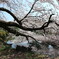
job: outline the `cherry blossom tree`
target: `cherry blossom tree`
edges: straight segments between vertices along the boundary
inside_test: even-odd
[[[20,29],[25,31],[26,33],[26,31],[29,32],[27,31],[34,32],[38,30],[43,30],[45,34],[45,30],[49,25],[51,23],[55,23],[58,27],[59,25],[58,23],[57,25],[57,22],[53,20],[51,20],[52,16],[56,14],[57,15],[59,8],[58,1],[56,0],[31,0],[33,1],[27,0],[0,0],[0,7],[1,5],[0,10],[0,27],[15,35],[17,36],[21,36],[25,37],[28,42],[29,42],[29,38],[30,38],[36,41],[37,43],[38,41],[32,36],[24,33],[20,33],[22,32],[15,30],[17,29],[13,29],[13,27],[18,27]],[[39,20],[39,19],[48,20],[41,25],[42,26],[38,25],[38,27],[33,25],[32,27],[33,20],[32,22],[31,20],[33,19],[29,20],[31,21],[31,24],[28,23],[28,26],[26,20],[28,17],[32,17],[30,16],[35,17]],[[5,12],[9,14],[9,15],[13,17],[13,22],[12,20],[10,21],[6,21],[6,19],[7,19],[3,13],[4,12]],[[40,19],[37,18],[38,16],[39,18]],[[36,22],[35,24],[37,24]],[[50,6],[52,7],[49,7]]]

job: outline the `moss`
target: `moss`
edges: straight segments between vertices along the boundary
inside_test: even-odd
[[[8,37],[8,32],[4,31],[5,30],[0,30],[0,38],[5,39],[6,39],[7,35]]]

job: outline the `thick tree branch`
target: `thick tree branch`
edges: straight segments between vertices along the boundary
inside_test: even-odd
[[[25,17],[24,15],[24,18],[20,20],[18,20],[18,19],[12,12],[5,8],[0,8],[0,11],[4,11],[10,14],[14,19],[14,20],[18,21],[16,22],[20,24],[18,25],[22,25],[21,21],[25,19],[31,11],[33,8],[36,2],[35,0],[30,10],[26,15]]]
[[[19,32],[14,29],[13,29],[8,26],[14,26],[19,28],[23,30],[31,31],[36,30],[41,30],[47,27],[48,27],[49,24],[53,22],[50,20],[53,14],[50,15],[48,22],[45,22],[41,27],[37,28],[28,28],[21,25],[22,24],[21,21],[25,19],[31,11],[33,9],[33,5],[34,6],[36,2],[34,2],[34,4],[33,3],[32,7],[28,13],[24,18],[19,21],[17,17],[10,11],[4,8],[0,8],[1,11],[4,11],[10,14],[14,19],[15,21],[16,19],[17,23],[13,22],[9,22],[3,21],[0,20],[0,27],[1,27],[11,33],[15,34],[16,36],[20,36],[18,35],[26,37],[27,41],[28,40],[28,36],[29,37],[35,40],[36,42],[36,39],[31,36],[23,34]]]
[[[0,24],[3,25],[4,24],[6,26],[13,26],[21,28],[19,27],[20,25],[14,22],[8,22],[1,20],[0,19]]]
[[[20,24],[21,24],[17,17],[10,11],[5,8],[0,8],[0,11],[4,11],[10,14],[14,19],[15,20]]]
[[[13,35],[20,36],[18,35],[26,37],[27,42],[28,41],[28,37],[29,37],[36,41],[37,43],[36,39],[31,36],[23,34],[19,32],[14,29],[11,28],[4,24],[2,26],[0,23],[0,27],[1,27],[9,32],[15,34]]]
[[[28,28],[18,24],[14,22],[10,22],[2,21],[0,19],[0,25],[4,25],[3,24],[6,26],[14,26],[19,28],[23,30],[30,31],[37,30],[41,30],[47,27],[48,27],[49,24],[53,22],[53,21],[50,20],[53,14],[51,14],[47,23],[46,21],[41,27],[37,28]]]
[[[14,29],[11,28],[6,25],[3,24],[2,26],[0,23],[0,27],[1,27],[11,33],[15,34],[16,36],[20,36],[18,35],[23,36],[27,36],[18,32]]]

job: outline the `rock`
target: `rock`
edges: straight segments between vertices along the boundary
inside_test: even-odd
[[[11,47],[15,49],[16,49],[17,46],[29,47],[30,43],[29,45],[28,41],[21,42],[19,43],[15,43],[12,41],[7,41],[7,45],[8,43],[10,45],[11,43]],[[31,40],[30,42],[32,42]]]

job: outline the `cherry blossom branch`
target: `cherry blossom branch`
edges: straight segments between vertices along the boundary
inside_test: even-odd
[[[6,26],[14,26],[19,28],[23,30],[30,31],[37,30],[41,30],[47,27],[48,27],[49,24],[53,22],[53,21],[50,20],[52,16],[53,15],[55,14],[51,14],[47,23],[46,21],[41,27],[37,28],[28,28],[18,24],[14,22],[10,22],[2,21],[0,19],[0,24],[3,25],[4,24]]]

